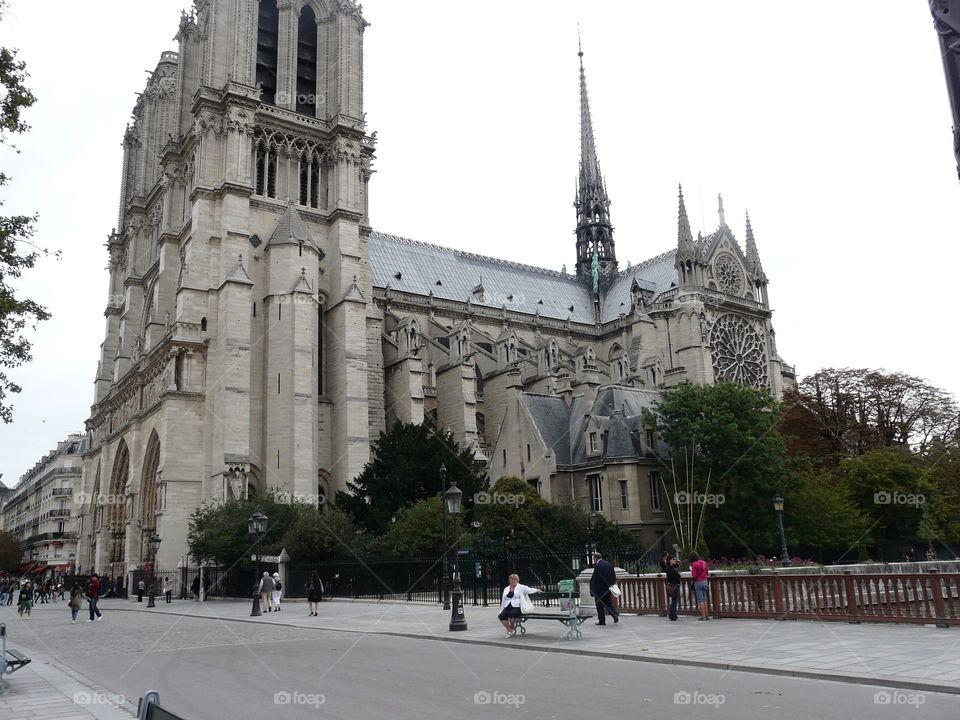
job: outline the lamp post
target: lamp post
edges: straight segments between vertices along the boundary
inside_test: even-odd
[[[462,591],[460,583],[459,560],[459,542],[456,519],[461,510],[462,491],[457,487],[456,481],[451,481],[449,487],[443,496],[447,510],[451,516],[454,540],[453,546],[454,556],[452,601],[451,610],[451,618],[449,626],[449,631],[465,631],[467,628],[462,601]]]
[[[448,548],[446,526],[447,504],[445,500],[445,495],[442,494],[440,499],[441,509],[442,538],[443,554],[442,561],[441,592],[443,607],[445,611],[451,609],[448,555],[449,547]],[[447,470],[443,463],[439,470],[440,476],[441,492],[445,491]]]
[[[255,579],[253,593],[253,602],[252,606],[251,617],[261,616],[259,584],[260,580],[260,542],[267,529],[267,522],[268,518],[258,509],[248,520],[248,531],[255,548]]]
[[[782,497],[778,495],[773,499],[774,509],[777,514],[781,543],[782,567],[790,567],[791,564],[786,543],[783,521],[783,509],[784,501]]]
[[[157,553],[162,539],[154,532],[148,540],[148,549],[150,557],[149,588],[148,601],[147,608],[155,608],[155,565]]]

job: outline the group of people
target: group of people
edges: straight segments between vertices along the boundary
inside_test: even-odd
[[[707,596],[709,570],[706,562],[696,552],[692,552],[689,558],[691,578],[698,614],[698,620],[704,621],[710,619]],[[668,619],[675,622],[678,618],[677,613],[682,578],[679,569],[680,562],[678,557],[665,552],[661,555],[660,564],[661,571],[666,574],[666,589],[669,606]]]
[[[23,587],[29,583],[33,601],[39,604],[55,602],[59,599],[64,599],[65,588],[62,580],[50,578],[43,580],[32,581],[27,578],[11,578],[11,579],[0,582],[0,604],[12,605],[14,598],[19,599],[19,595]]]
[[[594,568],[590,581],[590,594],[594,598],[597,615],[596,625],[605,626],[607,614],[612,617],[614,624],[619,622],[619,602],[620,592],[614,567],[597,552],[593,552]],[[516,619],[522,616],[525,598],[542,590],[521,584],[518,575],[512,573],[509,577],[509,583],[502,593],[501,608],[498,618],[505,629],[507,638],[516,636]],[[709,620],[708,589],[708,565],[695,551],[689,557],[692,586],[700,620]],[[682,582],[679,558],[664,551],[660,560],[660,567],[666,576],[666,588],[669,605],[668,617],[672,622],[678,619],[677,610]]]

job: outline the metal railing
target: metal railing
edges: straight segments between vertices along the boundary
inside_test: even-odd
[[[709,582],[709,609],[713,617],[792,619],[805,619],[827,621],[934,624],[941,628],[960,624],[960,573],[942,573],[932,570],[925,573],[874,573],[856,574],[846,570],[841,574],[782,574],[710,577]],[[625,577],[617,580],[623,594],[620,600],[621,611],[631,613],[667,615],[666,577],[658,575],[647,577]],[[697,613],[691,580],[685,578],[680,587],[678,613],[691,614]]]

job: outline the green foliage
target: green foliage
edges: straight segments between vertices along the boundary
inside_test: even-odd
[[[629,531],[619,529],[604,517],[590,514],[568,503],[551,503],[541,498],[534,488],[519,478],[507,476],[498,480],[484,496],[487,502],[475,505],[474,516],[479,525],[474,534],[473,541],[476,550],[484,554],[519,553],[544,554],[565,553],[573,549],[580,549],[590,543],[611,553],[615,551],[629,552],[638,550],[636,540]]]
[[[722,503],[697,506],[703,509],[704,541],[716,553],[760,553],[765,549],[779,546],[771,505],[772,498],[783,490],[788,471],[784,444],[776,428],[779,407],[769,393],[727,382],[711,386],[684,384],[667,391],[657,409],[657,428],[668,445],[672,465],[665,474],[675,482],[668,482],[667,501],[672,504],[676,518],[675,492],[723,499]],[[693,525],[700,525],[700,516],[694,514]],[[697,532],[689,532],[690,537],[697,538]]]
[[[9,572],[15,570],[21,562],[23,553],[20,545],[17,539],[12,535],[5,531],[0,531],[0,570]]]
[[[194,561],[214,562],[225,567],[250,567],[254,545],[248,533],[248,520],[258,509],[268,517],[267,531],[261,542],[261,554],[277,555],[283,547],[283,541],[301,514],[311,507],[301,502],[286,502],[278,498],[276,492],[270,492],[263,497],[250,500],[234,500],[221,503],[200,505],[190,516],[188,528],[187,543],[190,556]]]
[[[302,507],[284,534],[282,544],[293,561],[319,561],[337,557],[351,559],[368,555],[374,547],[374,540],[359,527],[347,513],[337,508],[327,508],[322,511],[310,504]]]
[[[865,549],[871,542],[870,533],[872,522],[868,514],[859,507],[851,489],[828,472],[805,467],[792,474],[790,485],[784,494],[788,499],[785,504],[784,518],[787,536],[793,540],[793,554],[813,555],[822,560],[824,551],[848,560],[861,560],[866,558]]]
[[[337,492],[336,505],[349,512],[361,525],[374,534],[385,534],[400,508],[442,492],[440,467],[445,465],[447,481],[455,480],[463,493],[464,511],[469,517],[474,495],[483,488],[483,476],[475,466],[471,450],[460,447],[451,434],[432,428],[425,424],[406,424],[397,422],[388,433],[382,433],[372,447],[373,458],[355,480],[348,484],[348,492]]]
[[[36,216],[0,216],[0,419],[5,423],[12,422],[12,408],[7,395],[20,393],[21,387],[9,379],[5,371],[15,368],[32,359],[32,344],[23,334],[27,328],[35,328],[37,323],[51,318],[48,310],[33,300],[17,296],[13,282],[20,278],[24,270],[33,268],[39,256],[51,254],[48,250],[36,246],[30,241]],[[24,62],[18,60],[16,51],[0,47],[0,144],[9,146],[8,140],[11,134],[22,134],[29,129],[23,118],[22,112],[32,106],[37,99],[25,84],[27,76]],[[5,186],[11,178],[0,171],[0,187]],[[0,17],[6,8],[6,3],[0,0]]]
[[[453,522],[450,517],[446,518],[448,539],[444,543],[443,524],[441,516],[441,495],[420,500],[398,510],[395,522],[391,523],[383,538],[383,547],[387,552],[400,557],[438,557],[452,545],[452,533]],[[467,543],[462,541],[462,545],[466,547]]]

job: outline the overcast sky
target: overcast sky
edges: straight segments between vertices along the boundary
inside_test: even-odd
[[[938,43],[926,2],[841,3],[825,0],[794,4],[744,0],[669,2],[546,2],[454,3],[435,0],[367,0],[365,48],[367,121],[380,138],[370,204],[374,228],[421,240],[556,269],[575,266],[573,199],[579,149],[577,25],[581,26],[597,147],[611,198],[617,250],[622,267],[671,248],[676,241],[677,183],[683,183],[694,233],[717,228],[717,192],[724,195],[727,221],[742,244],[744,209],[749,209],[769,286],[780,353],[803,376],[826,366],[868,366],[910,372],[958,394],[955,273],[960,254],[960,190],[952,154],[951,119]],[[33,130],[19,141],[20,155],[0,147],[0,167],[14,178],[2,195],[5,213],[39,213],[36,242],[63,251],[61,262],[44,261],[23,281],[24,292],[47,306],[55,316],[34,334],[34,363],[11,374],[25,389],[15,400],[15,423],[0,427],[0,472],[9,486],[71,431],[81,431],[89,411],[107,296],[105,237],[116,224],[121,166],[121,138],[138,93],[164,50],[171,49],[184,0],[100,0],[96,3],[12,0],[0,27],[0,44],[19,48],[39,102],[26,116]]]

